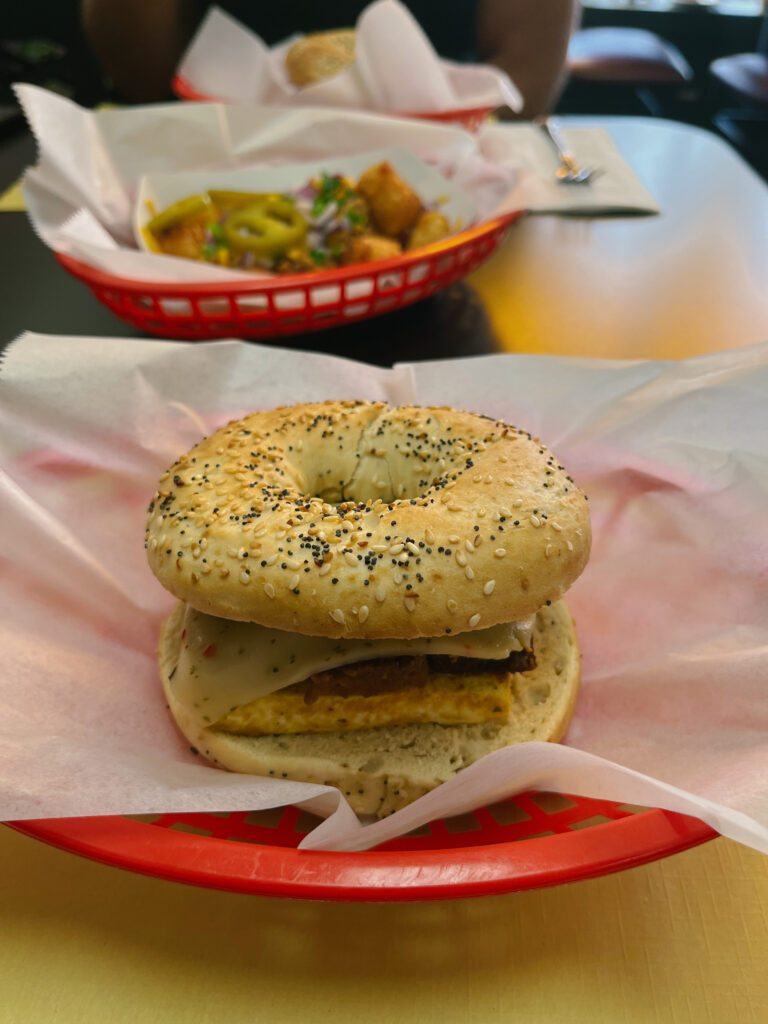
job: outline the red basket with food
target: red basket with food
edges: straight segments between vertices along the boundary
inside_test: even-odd
[[[217,284],[168,284],[123,279],[103,272],[60,252],[56,255],[63,268],[87,285],[95,297],[123,321],[150,334],[177,339],[212,339],[232,336],[250,339],[280,337],[321,330],[399,309],[453,284],[476,268],[498,248],[512,223],[522,214],[515,213],[490,221],[430,247],[387,260],[324,271]]]
[[[458,125],[472,132],[476,132],[496,108],[491,105],[428,112],[400,111],[390,112],[393,116],[432,121]],[[205,94],[193,88],[187,80],[181,75],[175,75],[172,81],[172,88],[175,95],[181,100],[197,102],[219,102],[226,103],[231,101],[226,99]]]
[[[349,171],[329,173],[317,168],[308,176],[304,167],[146,175],[140,183],[134,218],[134,239],[153,271],[154,280],[125,280],[59,252],[59,261],[121,319],[149,333],[181,339],[208,339],[220,337],[268,338],[309,332],[388,312],[434,294],[471,272],[498,247],[519,211],[461,229],[477,219],[474,205],[459,188],[405,151],[387,150],[390,159],[371,161],[371,153],[347,159]],[[163,281],[165,265],[173,280]]]
[[[353,602],[369,581],[367,574],[379,563],[390,573],[391,560],[398,559],[390,579],[396,588],[406,581],[402,571],[418,569],[413,579],[428,571],[423,559],[433,556],[439,561],[442,592],[461,597],[460,587],[479,587],[476,600],[489,602],[499,597],[502,616],[523,614],[523,608],[539,606],[543,586],[566,587],[583,565],[589,550],[589,515],[581,493],[550,451],[526,433],[497,422],[492,436],[484,418],[471,422],[461,413],[462,433],[457,450],[464,469],[463,479],[449,467],[441,466],[451,486],[443,488],[443,477],[434,476],[432,486],[446,497],[439,519],[453,550],[438,546],[427,525],[423,537],[412,526],[431,502],[422,505],[406,495],[415,493],[398,478],[406,496],[386,502],[386,512],[361,543],[352,527],[368,499],[336,506],[291,490],[287,482],[295,474],[286,472],[301,451],[320,468],[329,465],[327,460],[315,458],[322,444],[328,452],[344,445],[351,454],[360,448],[358,433],[345,425],[359,416],[379,447],[387,444],[387,432],[397,412],[386,406],[381,418],[370,420],[364,403],[325,403],[256,413],[238,423],[229,423],[179,459],[161,478],[155,500],[150,505],[147,549],[151,566],[159,582],[182,600],[200,592],[205,603],[216,593],[245,620],[244,612],[257,608],[258,626],[246,620],[244,629],[281,628],[285,612],[305,624],[306,637],[323,632],[333,648],[346,633],[364,641],[368,656],[375,637],[390,634],[429,634],[432,630],[408,624],[413,616],[430,616],[419,621],[433,621],[430,611],[417,608],[419,594],[407,595],[393,606],[375,629],[369,625],[381,614]],[[409,833],[392,838],[373,849],[355,852],[296,849],[301,839],[319,823],[306,807],[270,807],[257,811],[184,812],[144,815],[140,819],[117,816],[10,822],[11,826],[46,842],[113,865],[177,881],[240,892],[319,899],[374,900],[445,899],[504,892],[583,879],[633,866],[713,838],[713,829],[694,818],[665,811],[642,808],[614,800],[541,792],[525,792],[504,800],[504,786],[489,787],[486,806],[472,807],[467,797],[472,763],[446,770],[466,784],[449,817],[438,817]],[[251,694],[239,690],[239,712],[234,721],[230,720],[234,691],[225,689],[234,679],[232,651],[246,658],[248,687],[261,668],[261,676],[283,671],[302,673],[301,667],[294,669],[299,633],[288,638],[289,659],[259,656],[259,651],[272,650],[272,643],[253,633],[251,650],[246,650],[246,633],[221,631],[223,623],[209,616],[207,625],[190,605],[188,620],[182,606],[177,606],[164,626],[157,656],[169,708],[195,758],[201,755],[233,771],[245,771],[282,778],[298,776],[312,782],[312,773],[324,786],[338,786],[358,812],[387,815],[417,797],[422,786],[433,790],[436,778],[429,767],[425,773],[420,763],[426,749],[420,723],[412,723],[415,729],[404,734],[386,733],[383,742],[369,734],[358,744],[354,737],[356,723],[331,742],[321,728],[323,714],[339,714],[339,708],[323,702],[322,688],[336,700],[346,700],[344,687],[324,679],[310,701],[296,693],[283,696],[292,703],[293,727],[313,725],[320,734],[319,743],[308,742],[308,735],[300,729],[275,735],[263,729],[272,714],[287,713],[290,708],[273,690],[259,712],[257,702],[240,703]],[[573,710],[579,670],[578,646],[566,612],[547,601],[547,620],[530,627],[538,632],[532,649],[521,620],[508,636],[536,652],[537,666],[518,661],[514,691],[522,709],[516,715],[525,735],[537,722],[551,740],[561,735]],[[295,550],[287,548],[282,565],[276,551],[270,556],[268,543],[282,545],[284,537],[262,523],[254,530],[261,512],[251,511],[242,517],[242,528],[230,524],[241,516],[230,514],[231,505],[220,506],[233,493],[238,501],[245,488],[252,503],[253,485],[265,483],[267,471],[279,484],[267,493],[267,515],[291,515],[289,538],[312,548],[302,572],[315,573],[309,586],[301,585],[297,574],[303,563],[292,558]],[[428,479],[446,457],[446,447],[433,422],[427,432],[433,410],[408,408],[405,424],[407,438],[403,462],[411,467],[415,477]],[[526,457],[509,451],[525,446],[528,456],[537,458],[548,481],[532,500],[545,503],[546,512],[558,516],[549,520],[539,503],[536,509],[543,517],[531,516],[528,540],[512,541],[514,528],[522,525],[493,510],[497,501],[510,501],[514,509],[525,504],[510,487],[527,488]],[[485,581],[485,566],[501,564],[513,542],[517,544],[514,560],[539,559],[538,582],[517,590],[517,576]],[[323,585],[330,589],[340,582],[347,588],[347,611],[337,608],[330,612],[313,598]],[[351,546],[325,560],[323,545],[329,550],[328,537],[316,527],[323,521],[332,536],[343,532],[333,530],[338,520],[351,544],[366,552],[355,556]],[[513,702],[510,680],[506,694],[487,679],[479,680],[475,695],[484,691],[492,698],[489,710],[493,716],[511,714],[496,700]],[[71,467],[68,457],[60,466],[56,456],[43,456],[57,472],[80,473],[91,495],[92,464]],[[467,514],[476,540],[459,545],[460,537],[448,534],[460,520],[445,521],[445,517]],[[470,759],[483,752],[483,743],[494,743],[490,725],[484,725],[460,757]],[[377,725],[398,730],[402,704],[386,707],[380,702],[376,714],[389,716],[389,726],[380,718]],[[121,473],[116,475],[113,500],[123,509],[134,496],[126,492]],[[378,545],[376,531],[396,527],[414,539],[401,544],[398,535],[384,537],[388,544]],[[514,465],[517,481],[484,472],[491,465]],[[393,480],[379,482],[369,468],[360,472],[389,499]],[[483,493],[484,507],[476,513],[463,504],[469,493]],[[478,625],[479,613],[465,603],[460,611],[473,630]],[[450,694],[463,689],[443,680],[443,710],[451,708]],[[227,460],[224,469],[209,456],[226,441]],[[109,511],[110,490],[100,490],[99,514]],[[459,760],[442,741],[449,738],[444,732],[440,745],[448,765]],[[480,443],[468,450],[471,424],[480,431]],[[483,543],[482,537],[495,541],[506,525],[504,548]],[[296,495],[300,494],[300,524],[293,533]],[[468,740],[463,723],[454,723],[461,732],[453,738],[461,744]],[[567,484],[557,498],[552,480],[558,476]],[[330,503],[338,497],[337,484],[323,491]],[[453,596],[444,605],[449,616],[459,611]],[[287,604],[272,604],[276,596],[274,577]],[[380,606],[388,595],[373,588],[373,600]],[[478,647],[468,647],[466,633],[460,643],[466,654],[477,653]],[[281,426],[279,446],[273,435],[275,414]],[[223,708],[226,713],[218,728],[209,728]],[[204,464],[204,488],[193,483]],[[370,458],[382,459],[384,448],[372,448]],[[214,678],[225,686],[216,696],[211,683]],[[421,706],[424,692],[416,685],[413,693]],[[394,772],[387,758],[395,752],[398,767]],[[247,538],[248,547],[226,548]],[[243,568],[233,574],[224,560]],[[212,577],[210,563],[219,567],[220,576]],[[563,557],[575,559],[570,564],[556,564]],[[467,667],[474,673],[479,668],[473,659]],[[339,406],[343,406],[343,420],[335,419]],[[548,539],[543,551],[539,538],[544,533]],[[135,498],[144,493],[143,484],[137,485]],[[183,571],[179,568],[182,557],[190,563]],[[175,525],[166,513],[173,505]],[[513,590],[517,594],[515,606],[508,599]],[[429,591],[422,591],[421,603],[429,599]],[[446,433],[453,432],[454,423],[446,423]],[[195,510],[195,524],[185,510]],[[440,617],[446,613],[441,607],[434,609]],[[346,719],[333,719],[335,723],[350,724]],[[115,533],[111,530],[108,543],[113,544]],[[337,579],[329,569],[334,562]],[[337,507],[349,518],[342,520]],[[537,776],[545,782],[552,775]],[[470,556],[477,572],[467,563]],[[263,570],[273,577],[258,576]],[[208,517],[221,513],[217,521]]]

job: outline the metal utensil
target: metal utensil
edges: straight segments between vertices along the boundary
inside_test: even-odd
[[[560,162],[555,171],[555,176],[560,184],[586,184],[600,172],[595,169],[581,166],[565,142],[555,121],[548,118],[537,119],[536,124],[541,128],[556,151]]]

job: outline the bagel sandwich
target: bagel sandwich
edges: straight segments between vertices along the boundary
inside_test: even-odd
[[[561,597],[586,565],[591,540],[588,502],[553,454],[531,434],[487,417],[446,408],[396,407],[367,402],[333,401],[261,411],[222,427],[175,462],[163,476],[149,506],[146,545],[150,566],[162,585],[179,599],[161,631],[158,665],[169,708],[194,751],[227,770],[338,786],[358,813],[386,816],[493,750],[521,741],[561,739],[571,718],[579,686],[579,651],[573,623]]]

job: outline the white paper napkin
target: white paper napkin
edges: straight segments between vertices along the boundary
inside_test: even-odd
[[[255,809],[295,802],[330,818],[304,841],[305,848],[363,849],[434,817],[456,814],[532,786],[667,808],[699,816],[725,835],[768,851],[768,543],[763,525],[768,489],[768,344],[675,363],[584,360],[508,355],[401,365],[389,371],[328,356],[234,342],[186,343],[26,335],[7,351],[0,376],[0,547],[4,604],[0,619],[0,819],[93,814]],[[590,495],[595,540],[590,565],[566,597],[577,624],[583,656],[582,689],[565,745],[528,744],[497,752],[382,823],[362,827],[336,789],[224,773],[194,757],[169,718],[157,676],[155,649],[159,623],[173,602],[146,566],[142,543],[145,506],[160,473],[207,430],[248,409],[329,397],[456,405],[510,420],[544,438]]]
[[[516,111],[522,109],[523,98],[506,73],[492,66],[473,64],[464,65],[440,59],[416,20],[398,0],[377,0],[364,9],[356,25],[356,54],[354,64],[334,77],[299,89],[289,81],[285,67],[285,56],[298,34],[269,49],[260,37],[218,7],[210,8],[176,71],[200,95],[229,102],[250,101],[269,104],[334,106],[402,113],[409,111],[423,113],[506,106]]]
[[[518,123],[507,125],[488,125],[482,130],[480,144],[486,160],[506,166],[514,166],[518,172],[515,184],[504,202],[540,214],[573,214],[590,215],[655,214],[661,211],[652,196],[618,151],[608,131],[598,127],[569,126],[561,128],[561,133],[580,166],[592,169],[597,173],[585,184],[563,184],[554,175],[559,163],[558,155],[541,128],[531,123]]]

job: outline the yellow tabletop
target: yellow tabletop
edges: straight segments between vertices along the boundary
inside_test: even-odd
[[[25,204],[20,182],[16,182],[3,193],[0,197],[0,212],[19,212],[25,210]]]
[[[360,1022],[602,1024],[766,1024],[768,1020],[768,863],[761,855],[723,839],[628,872],[552,889],[448,903],[365,905],[297,902],[206,891],[124,873],[55,850],[0,827],[0,1023],[103,1024]],[[680,357],[761,340],[768,325],[766,190],[729,149],[709,135],[669,123],[602,120],[664,210],[660,218],[602,220],[530,218],[516,227],[497,256],[472,276],[507,350],[625,358]]]
[[[768,338],[768,188],[728,145],[711,133],[684,124],[647,118],[579,118],[568,119],[568,123],[607,126],[619,151],[658,202],[660,215],[611,217],[530,216],[516,223],[500,251],[469,278],[482,297],[502,346],[509,351],[630,359],[679,358],[760,342]]]
[[[765,858],[723,839],[621,874],[552,889],[446,903],[361,905],[304,902],[219,893],[128,874],[62,853],[6,829],[0,829],[0,1021],[92,1024],[235,1024],[332,1021],[338,1024],[417,1022],[421,1024],[518,1022],[636,1024],[764,1024],[768,1018],[768,884]]]

